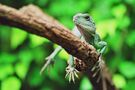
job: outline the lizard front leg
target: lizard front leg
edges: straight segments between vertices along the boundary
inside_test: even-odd
[[[68,66],[66,68],[66,76],[64,77],[69,77],[69,82],[73,81],[75,84],[75,78],[79,78],[78,75],[79,71],[75,68],[74,61],[74,57],[70,55],[70,57],[68,61]]]
[[[54,53],[50,54],[47,58],[44,59],[47,60],[43,67],[42,68],[40,72],[41,75],[45,69],[49,66],[53,64],[55,56],[57,56],[57,54],[63,49],[61,48],[63,47],[59,46],[52,52]]]

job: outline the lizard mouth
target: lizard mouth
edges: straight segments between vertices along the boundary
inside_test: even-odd
[[[78,22],[78,18],[76,16],[75,18],[74,16],[73,21],[75,24],[75,25],[80,27],[82,25],[80,24],[82,23]]]

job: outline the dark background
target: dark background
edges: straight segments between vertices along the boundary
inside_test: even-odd
[[[72,29],[74,25],[72,21],[72,16],[79,12],[83,13],[87,13],[91,15],[95,21],[97,27],[97,31],[100,35],[102,39],[108,43],[108,47],[105,53],[104,58],[110,70],[113,75],[113,81],[117,88],[124,90],[135,90],[135,0],[0,0],[0,3],[16,8],[20,8],[25,5],[32,4],[36,5],[42,9],[42,10],[55,18],[63,24],[70,29]],[[68,59],[68,54],[64,50],[55,58],[56,60],[54,67],[49,70],[44,72],[42,76],[39,74],[40,70],[44,63],[44,58],[48,56],[56,47],[56,44],[54,44],[48,40],[44,38],[35,35],[29,34],[17,28],[0,25],[0,86],[1,90],[92,90],[92,86],[86,76],[83,76],[76,80],[76,83],[69,83],[67,78],[65,80],[65,67],[67,66],[66,62]]]

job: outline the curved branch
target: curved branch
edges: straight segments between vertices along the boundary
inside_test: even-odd
[[[92,68],[98,59],[98,54],[93,46],[86,43],[87,42],[82,41],[74,35],[71,32],[71,31],[66,28],[57,21],[51,17],[44,13],[38,8],[32,5],[26,6],[22,8],[19,10],[3,5],[0,4],[0,24],[17,27],[22,29],[30,33],[37,34],[35,35],[41,36],[47,38],[55,43],[56,43],[64,48],[67,52],[76,57],[80,59],[84,62],[86,66],[84,67],[88,70],[84,71],[89,77],[92,83],[95,90],[102,90],[102,82],[98,83],[97,84],[95,78],[92,77],[92,73],[90,70],[90,68]],[[106,81],[108,81],[107,85],[109,89],[106,90],[115,90],[114,84],[113,86],[111,81],[110,76],[108,73],[108,71],[104,71],[106,72],[102,72],[107,74],[105,77]],[[109,76],[109,78],[107,77]]]

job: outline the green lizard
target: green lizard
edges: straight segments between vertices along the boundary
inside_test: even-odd
[[[99,53],[100,55],[99,59],[96,64],[92,69],[92,71],[95,71],[95,73],[94,72],[93,77],[95,77],[97,73],[101,70],[104,63],[102,59],[101,60],[102,55],[104,52],[106,48],[107,44],[105,41],[101,41],[100,37],[99,36],[96,32],[96,27],[94,21],[93,22],[92,17],[87,14],[77,13],[79,14],[76,14],[73,18],[73,22],[74,22],[76,27],[73,32],[74,34],[86,41],[88,43],[94,46]],[[69,60],[68,61],[68,65],[66,69],[66,78],[67,76],[69,77],[69,81],[73,80],[72,81],[74,82],[75,81],[75,77],[79,78],[78,77],[78,75],[77,75],[79,71],[75,69],[74,61],[74,57],[71,55]],[[40,73],[42,73],[44,70],[45,69],[52,63],[50,62],[54,62],[54,58],[62,49],[62,47],[58,46],[58,48],[56,48],[52,54],[45,59],[48,61],[44,64],[43,68],[42,68]],[[81,32],[76,34],[76,30],[79,30],[77,31]],[[95,69],[96,69],[97,69],[96,72]],[[100,80],[99,78],[98,81]]]

